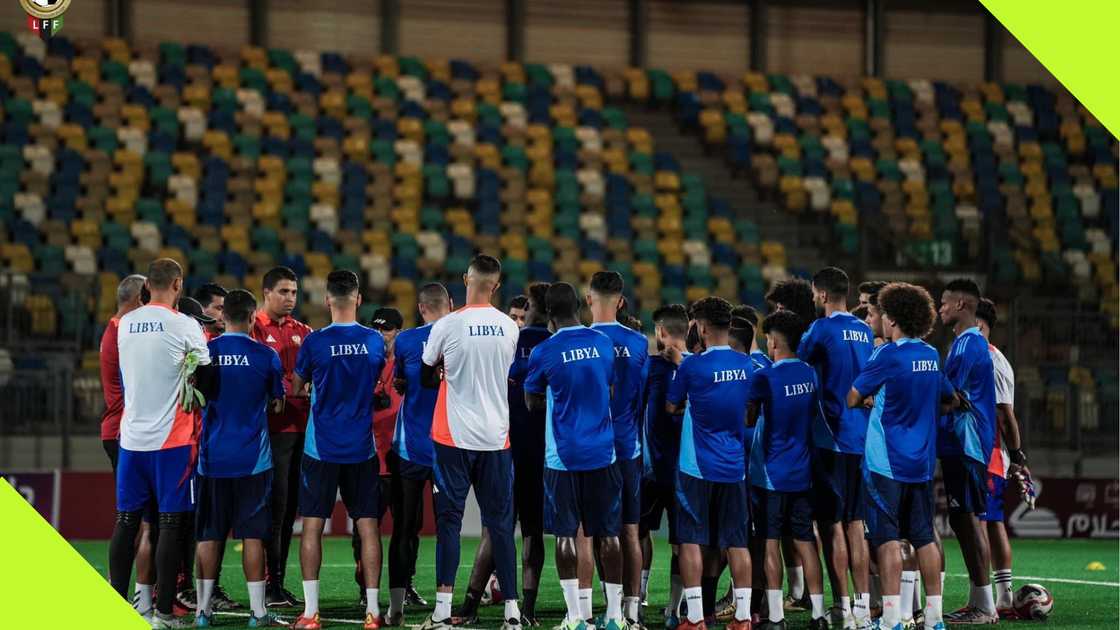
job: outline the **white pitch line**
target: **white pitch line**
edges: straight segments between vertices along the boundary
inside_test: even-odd
[[[1044,582],[1052,582],[1072,584],[1120,588],[1120,583],[1112,582],[1084,580],[1038,576],[1024,576],[1016,575],[1014,577],[1015,581],[1032,580],[1036,580]],[[951,574],[950,577],[959,578],[968,578],[968,574]]]

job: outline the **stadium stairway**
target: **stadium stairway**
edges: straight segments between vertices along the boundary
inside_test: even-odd
[[[681,130],[666,111],[632,103],[617,104],[632,125],[647,129],[653,137],[658,149],[670,153],[680,162],[682,172],[693,172],[702,178],[712,196],[726,200],[740,218],[748,219],[757,225],[762,238],[782,243],[786,250],[790,271],[796,275],[811,274],[842,253],[829,251],[830,227],[822,223],[809,224],[781,211],[774,203],[763,199],[747,177],[736,177],[724,160],[718,156],[708,154],[692,134]]]

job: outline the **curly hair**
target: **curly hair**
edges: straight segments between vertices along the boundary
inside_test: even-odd
[[[765,318],[762,323],[762,332],[767,335],[774,333],[781,335],[791,352],[796,352],[800,341],[807,328],[807,323],[794,312],[785,309],[776,311]]]
[[[727,300],[714,296],[709,296],[695,302],[692,306],[692,311],[694,319],[703,321],[714,328],[726,330],[730,328],[732,316],[732,306]]]
[[[878,308],[898,326],[906,336],[919,339],[925,337],[931,332],[936,316],[934,302],[928,291],[923,287],[906,283],[897,282],[889,284],[878,292]]]
[[[809,282],[800,278],[794,278],[776,282],[765,297],[766,301],[774,305],[780,305],[783,309],[793,312],[803,319],[806,325],[815,320],[817,315],[811,286]]]

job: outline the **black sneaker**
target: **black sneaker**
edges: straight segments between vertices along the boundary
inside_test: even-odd
[[[223,612],[237,610],[244,608],[242,604],[230,598],[222,586],[216,585],[213,592],[211,601],[213,610]]]
[[[526,614],[523,613],[521,619],[521,625],[524,627],[538,627],[541,625],[534,615]]]
[[[359,608],[365,609],[367,605],[367,598],[365,590],[363,587],[359,587],[359,597],[358,604]]]
[[[428,602],[420,595],[412,585],[409,585],[405,592],[405,598],[404,602],[406,606],[414,606],[423,607],[428,606]]]
[[[783,619],[782,621],[778,622],[763,621],[759,626],[759,630],[787,630],[786,620]]]
[[[195,589],[190,588],[177,591],[174,604],[193,612],[197,606],[197,595]]]
[[[827,617],[819,617],[821,618],[812,619],[809,626],[810,630],[829,630],[830,626]]]
[[[285,588],[277,584],[268,584],[266,591],[266,607],[302,607],[304,603],[299,600],[290,592]]]

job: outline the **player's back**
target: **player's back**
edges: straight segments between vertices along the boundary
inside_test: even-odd
[[[615,435],[616,452],[620,459],[631,460],[640,454],[641,446],[639,428],[642,400],[649,359],[647,338],[643,334],[617,322],[592,324],[591,328],[608,336],[614,345],[614,383],[611,401],[611,412]]]
[[[256,474],[272,467],[267,412],[269,401],[284,398],[283,373],[278,353],[242,333],[225,333],[215,338],[208,344],[212,362],[218,368],[218,394],[209,400],[204,412],[199,453],[199,473],[207,476],[230,477]]]
[[[646,390],[646,403],[644,421],[644,444],[643,453],[645,474],[663,483],[672,484],[677,467],[680,445],[681,420],[679,414],[670,414],[666,409],[666,400],[669,386],[677,371],[677,365],[660,355],[650,356]]]
[[[687,398],[681,433],[679,464],[680,471],[696,478],[720,482],[741,481],[745,476],[745,465],[743,455],[745,447],[745,411],[753,365],[748,355],[733,350],[728,346],[714,346],[701,353],[688,356],[683,360],[670,387],[668,401],[678,403]]]
[[[554,335],[533,349],[525,390],[532,393],[544,393],[546,400],[545,433],[546,465],[555,470],[592,470],[607,466],[615,460],[614,433],[611,420],[610,403],[614,366],[613,342],[603,334],[582,326],[572,326],[557,330]]]
[[[552,333],[545,326],[529,325],[520,330],[514,360],[510,368],[508,392],[511,446],[516,454],[540,454],[544,448],[544,423],[543,412],[531,412],[525,404],[524,383],[528,375],[529,359],[534,348],[549,338]]]
[[[938,436],[938,456],[964,456],[987,465],[994,442],[996,426],[995,409],[995,379],[993,363],[987,342],[977,328],[973,327],[963,332],[954,340],[944,364],[945,375],[953,385],[968,398],[971,408],[967,411],[955,411],[943,417],[941,425],[942,430]]]
[[[867,411],[861,408],[849,408],[846,404],[846,398],[852,383],[863,367],[874,348],[872,331],[865,322],[846,312],[836,311],[829,316],[815,320],[800,341],[797,353],[799,358],[816,369],[820,385],[821,404],[835,443],[824,445],[841,452],[858,454],[863,452],[867,422]]]
[[[772,490],[791,492],[808,490],[811,480],[811,447],[813,430],[821,415],[821,409],[817,374],[810,366],[798,359],[789,358],[777,361],[752,375],[751,400],[760,403],[763,419],[756,425],[751,470],[753,484]]]
[[[433,420],[432,439],[443,445],[472,450],[487,451],[509,448],[509,412],[507,399],[509,370],[513,361],[519,334],[518,326],[508,315],[488,304],[466,305],[434,322],[423,357],[425,364],[436,365],[442,356],[443,378]]]
[[[202,329],[196,321],[164,305],[150,304],[132,311],[121,318],[118,334],[118,347],[124,397],[124,410],[121,422],[120,444],[122,448],[138,451],[151,451],[193,444],[195,439],[193,415],[182,411],[177,402],[184,382],[182,367],[187,354],[194,351],[200,365],[209,364],[210,358]]]
[[[375,455],[371,421],[375,388],[385,360],[384,340],[379,332],[356,323],[334,323],[309,335],[301,347],[294,372],[312,384],[311,408],[305,440],[305,453],[313,458],[334,463],[359,463]]]
[[[405,392],[396,416],[396,426],[393,436],[393,450],[404,459],[422,466],[432,466],[433,450],[431,439],[431,423],[438,393],[437,389],[424,387],[421,381],[422,355],[432,329],[431,323],[399,333],[394,343],[395,376],[403,376],[406,382]]]

